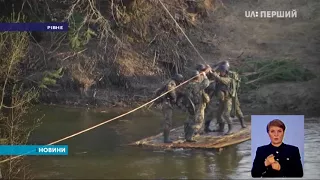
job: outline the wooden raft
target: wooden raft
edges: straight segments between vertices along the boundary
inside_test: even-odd
[[[234,124],[233,134],[227,135],[222,134],[224,133],[213,132],[206,134],[196,136],[195,139],[198,142],[189,143],[191,142],[185,142],[184,135],[184,127],[182,126],[171,130],[170,137],[173,142],[168,144],[163,142],[163,133],[158,134],[129,144],[129,145],[136,146],[165,149],[176,148],[200,149],[217,149],[240,143],[247,141],[251,139],[251,125],[246,121],[247,128],[242,128],[237,120],[233,120]],[[210,129],[217,128],[211,125],[214,123],[211,123]],[[225,133],[227,130],[227,124],[225,127]]]

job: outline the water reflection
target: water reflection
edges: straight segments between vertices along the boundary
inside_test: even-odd
[[[320,155],[320,151],[318,150],[320,143],[320,131],[319,120],[317,119],[311,118],[307,124],[305,121],[305,149],[304,154],[305,158],[304,163],[304,171],[305,173],[304,178],[315,179],[319,179],[320,177],[320,173],[319,169],[320,161],[319,157]]]
[[[189,159],[190,157],[190,161],[187,161],[186,166],[186,167],[185,171],[187,172],[186,177],[187,175],[188,179],[194,179],[198,178],[199,179],[203,179],[207,177],[207,169],[206,171],[207,165],[206,158],[205,158],[203,153],[197,152],[195,153],[191,153]]]
[[[238,147],[236,146],[232,146],[226,148],[220,152],[217,152],[215,156],[213,156],[214,162],[214,166],[213,171],[211,175],[215,175],[216,176],[211,178],[214,178],[229,179],[229,175],[231,175],[234,171],[234,170],[238,168],[239,164],[239,160],[240,161],[242,157],[239,156],[238,151]]]

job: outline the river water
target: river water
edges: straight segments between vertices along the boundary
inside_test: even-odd
[[[160,112],[148,111],[139,111],[85,133],[59,143],[69,145],[69,156],[50,156],[28,157],[34,174],[36,179],[153,179],[246,179],[251,178],[250,173],[251,164],[250,141],[245,142],[241,144],[229,147],[220,152],[209,150],[188,150],[156,151],[134,147],[124,145],[161,132],[160,123],[161,125],[162,116]],[[120,114],[115,112],[98,112],[89,110],[60,108],[43,106],[38,113],[40,115],[45,114],[42,125],[32,134],[30,142],[34,144],[46,144],[92,126]],[[306,119],[305,126],[306,129],[305,134],[305,174],[304,178],[309,179],[316,179],[320,178],[320,152],[318,148],[320,145],[320,128],[318,123],[315,118]],[[184,115],[176,115],[175,118],[174,126],[182,125],[184,120]]]

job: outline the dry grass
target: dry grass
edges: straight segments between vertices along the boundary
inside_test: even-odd
[[[244,52],[243,56],[264,57],[269,57],[278,58],[289,57],[302,58],[304,62],[306,55],[309,48],[318,49],[314,41],[312,48],[310,42],[316,35],[319,31],[319,18],[315,16],[316,10],[318,12],[319,2],[315,1],[304,1],[294,0],[289,3],[282,1],[274,4],[275,0],[267,0],[265,1],[238,1],[231,3],[225,3],[227,10],[219,10],[213,18],[215,19],[215,26],[218,26],[217,34],[221,43],[217,46],[221,51],[221,58],[235,58],[242,52]],[[245,18],[244,13],[247,10],[269,10],[288,10],[297,9],[299,18],[291,19]]]
[[[124,76],[152,76],[156,75],[157,71],[157,67],[153,65],[153,62],[149,60],[147,60],[143,57],[137,53],[133,51],[122,51],[118,58],[117,63],[119,64],[120,68],[120,73]]]
[[[319,107],[318,89],[320,67],[319,61],[320,53],[320,40],[318,37],[320,33],[320,2],[315,0],[307,1],[302,0],[282,1],[267,0],[261,1],[231,1],[223,0],[224,4],[226,8],[217,10],[214,15],[210,16],[211,21],[201,25],[206,33],[207,45],[215,46],[216,51],[201,51],[215,61],[226,59],[230,60],[232,65],[239,69],[255,64],[247,61],[248,58],[265,65],[269,64],[268,71],[259,73],[251,76],[243,80],[254,81],[251,85],[255,84],[255,89],[251,91],[242,88],[241,101],[247,101],[249,108],[261,112],[261,109],[272,111],[307,113],[306,112],[315,112],[317,107]],[[298,13],[298,18],[294,19],[275,19],[245,18],[244,12],[252,10],[256,11],[263,10],[291,10],[296,9]],[[295,60],[292,62],[286,61],[286,65],[280,66],[272,61],[284,61],[282,60]],[[259,71],[261,67],[257,69],[250,69],[246,68],[247,71]],[[318,78],[311,80],[315,74]],[[300,82],[303,80],[309,80],[308,82]],[[303,69],[308,68],[311,72]],[[284,69],[279,71],[278,67]],[[294,82],[283,82],[288,80]]]
[[[320,99],[318,95],[320,92],[319,88],[316,85],[320,83],[319,79],[315,79],[307,82],[299,83],[277,83],[263,86],[257,90],[246,93],[242,95],[242,100],[247,101],[253,102],[246,106],[255,111],[265,109],[269,113],[275,113],[279,112],[284,113],[297,113],[304,114],[307,116],[320,115],[318,110],[320,105]]]

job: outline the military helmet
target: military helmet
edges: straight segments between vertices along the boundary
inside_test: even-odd
[[[212,67],[216,69],[220,67],[218,66],[224,65],[228,68],[230,68],[230,65],[228,61],[226,60],[222,61],[219,61],[219,62],[215,64],[214,63]]]
[[[199,71],[192,71],[191,76],[191,77],[195,77],[195,76],[199,75]]]
[[[224,72],[228,71],[229,67],[225,64],[220,65],[218,66],[217,71],[222,72]]]
[[[206,68],[207,67],[203,64],[197,64],[196,69],[198,71],[204,71]]]
[[[172,79],[180,83],[181,82],[185,79],[184,78],[181,74],[176,74],[172,76]]]
[[[221,61],[220,65],[225,65],[228,69],[230,66],[230,65],[228,61],[226,60],[222,61]]]

